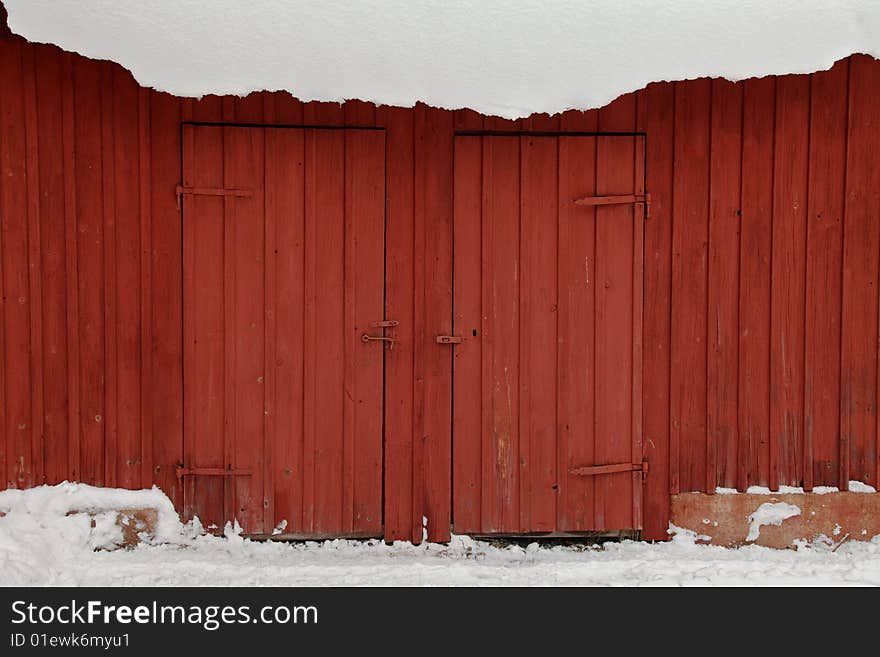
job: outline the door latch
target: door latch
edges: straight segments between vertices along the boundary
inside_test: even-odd
[[[462,344],[462,339],[460,336],[444,335],[438,335],[435,339],[436,343],[441,344]]]
[[[394,337],[380,336],[372,336],[366,333],[361,335],[361,342],[368,343],[374,341],[384,342],[390,350],[392,348],[395,341]]]

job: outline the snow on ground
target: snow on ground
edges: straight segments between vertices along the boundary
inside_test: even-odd
[[[5,0],[10,29],[33,41],[53,43],[86,56],[116,61],[129,69],[142,84],[185,96],[285,89],[300,99],[339,101],[352,98],[408,107],[417,101],[452,109],[466,107],[511,118],[542,112],[601,107],[620,95],[655,81],[717,76],[734,79],[773,74],[813,72],[855,52],[880,55],[880,4],[873,0],[625,0],[357,0],[353,2],[310,2],[306,0],[177,0]]]
[[[456,535],[449,545],[337,540],[318,543],[254,542],[241,537],[229,526],[223,538],[200,534],[197,527],[179,525],[171,542],[115,551],[96,550],[95,531],[84,514],[63,515],[64,486],[36,488],[44,503],[41,507],[20,503],[8,505],[8,514],[0,519],[0,585],[36,586],[43,585],[133,586],[159,585],[216,586],[258,585],[307,586],[510,586],[665,586],[880,585],[880,537],[870,542],[848,541],[835,548],[825,544],[802,546],[797,550],[775,550],[754,546],[732,549],[697,544],[693,533],[678,529],[672,541],[658,544],[630,541],[606,543],[601,547],[495,545]],[[94,488],[86,491],[97,508],[104,508]],[[155,491],[137,491],[132,493],[155,495]]]

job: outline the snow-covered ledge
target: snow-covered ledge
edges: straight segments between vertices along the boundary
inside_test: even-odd
[[[96,487],[67,481],[55,486],[40,486],[28,489],[9,489],[0,491],[0,516],[3,528],[12,534],[37,530],[46,532],[46,540],[62,540],[72,532],[77,534],[88,533],[88,544],[95,549],[114,549],[120,547],[131,547],[141,542],[163,542],[175,540],[179,536],[181,527],[177,513],[168,497],[158,488],[135,490]]]
[[[871,487],[859,482],[850,482],[849,491],[841,492],[835,488],[819,487],[808,493],[799,488],[782,486],[778,492],[755,486],[743,493],[719,487],[713,495],[701,493],[685,493],[672,496],[671,525],[695,532],[699,542],[724,546],[757,545],[776,548],[794,548],[804,544],[822,543],[834,547],[848,541],[867,541],[880,534],[880,498]]]

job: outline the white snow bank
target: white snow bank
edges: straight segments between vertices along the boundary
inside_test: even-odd
[[[122,531],[116,524],[116,511],[124,509],[138,510],[155,509],[158,515],[153,540],[159,542],[177,539],[182,527],[175,509],[168,497],[158,488],[135,490],[97,487],[66,481],[54,486],[42,486],[26,489],[9,489],[0,491],[0,512],[7,514],[2,521],[7,530],[12,524],[21,522],[47,526],[73,518],[72,523],[89,522],[88,513],[95,517],[96,527],[88,540],[100,547],[105,546]],[[67,515],[72,513],[81,515],[81,517]]]
[[[763,486],[751,486],[747,488],[746,493],[750,494],[767,495],[792,494],[804,494],[807,492],[801,487],[797,487],[782,485],[775,491]],[[859,481],[851,480],[848,486],[848,492],[865,493],[873,493],[877,492],[874,487]],[[837,487],[829,486],[815,486],[809,493],[820,495],[835,493],[840,492]],[[734,488],[716,487],[715,493],[725,495],[736,494],[739,492]]]
[[[714,76],[736,79],[773,74],[813,72],[857,51],[880,56],[880,4],[873,0],[683,0],[668,3],[651,0],[518,0],[360,0],[345,3],[298,0],[177,0],[5,0],[10,28],[34,42],[49,42],[90,57],[114,60],[131,70],[141,84],[185,96],[286,89],[302,100],[341,101],[352,98],[408,107],[419,101],[445,108],[469,107],[485,113],[514,118],[534,113],[601,107],[620,95],[655,81]]]
[[[748,518],[750,523],[749,531],[745,541],[750,542],[756,540],[759,536],[761,526],[768,525],[773,525],[777,526],[781,525],[783,521],[789,518],[801,515],[801,510],[798,506],[782,502],[776,503],[771,503],[767,502],[760,505]]]

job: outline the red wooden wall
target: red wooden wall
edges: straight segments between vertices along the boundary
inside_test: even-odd
[[[182,230],[174,186],[181,181],[181,123],[185,121],[336,126],[378,126],[386,129],[386,316],[399,320],[399,344],[386,356],[385,533],[388,538],[421,540],[423,515],[432,539],[448,538],[450,522],[452,349],[435,345],[434,335],[452,331],[453,138],[456,130],[638,132],[647,135],[647,189],[653,200],[645,231],[643,439],[650,466],[644,499],[645,537],[664,537],[671,492],[764,484],[840,485],[852,477],[878,485],[878,298],[880,153],[880,62],[855,55],[826,72],[732,83],[709,79],[651,85],[602,109],[512,122],[461,111],[298,102],[283,92],[190,101],[140,88],[122,67],[0,36],[0,469],[9,488],[70,479],[111,486],[160,486],[180,505],[175,466],[182,457]]]

